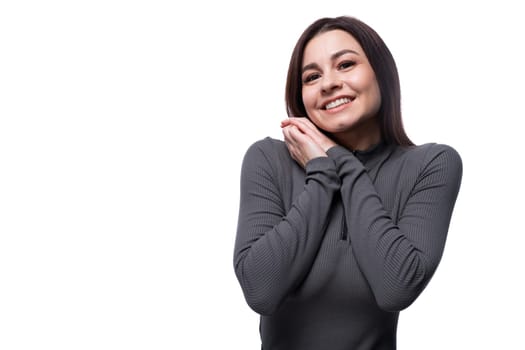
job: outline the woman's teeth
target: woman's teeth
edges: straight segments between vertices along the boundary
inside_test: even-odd
[[[351,102],[352,101],[348,98],[340,98],[327,104],[325,107],[326,110],[332,109],[341,105],[344,104]]]

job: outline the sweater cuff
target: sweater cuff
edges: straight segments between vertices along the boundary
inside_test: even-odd
[[[342,156],[349,155],[353,155],[353,153],[344,147],[342,146],[334,146],[327,150],[326,152],[329,157],[333,159],[336,159]]]
[[[307,162],[305,166],[305,170],[307,174],[315,172],[330,170],[335,170],[335,164],[334,160],[329,157],[316,157]]]
[[[338,175],[343,177],[347,175],[349,171],[354,170],[361,170],[366,168],[359,159],[352,152],[345,148],[341,146],[335,146],[326,151],[329,158],[333,160],[337,170]]]

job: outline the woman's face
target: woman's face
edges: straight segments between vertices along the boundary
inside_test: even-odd
[[[316,35],[305,47],[302,72],[302,92],[303,102],[308,116],[313,123],[321,129],[331,133],[336,140],[351,137],[370,137],[370,133],[374,134],[374,138],[380,137],[379,123],[376,116],[381,104],[381,97],[379,87],[373,70],[360,44],[349,34],[342,30],[333,30]]]

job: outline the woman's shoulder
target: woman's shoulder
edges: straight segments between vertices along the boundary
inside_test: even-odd
[[[265,137],[257,140],[253,142],[250,146],[251,147],[257,147],[265,149],[266,148],[280,147],[285,146],[285,145],[284,141],[274,138],[270,136]]]
[[[462,159],[458,151],[453,147],[447,144],[441,143],[432,142],[406,147],[398,146],[399,156],[403,160],[404,168],[408,169],[417,174],[425,174],[436,170],[453,173],[461,176],[463,166],[462,163]]]
[[[404,147],[404,152],[405,156],[418,160],[424,163],[430,162],[435,159],[440,157],[449,159],[455,162],[461,163],[461,157],[456,149],[450,145],[442,143],[430,142],[422,144],[406,147]]]
[[[243,159],[243,163],[248,167],[263,168],[270,170],[273,172],[280,173],[283,169],[288,170],[292,166],[293,160],[291,157],[284,141],[277,139],[268,136],[257,140],[248,146]]]
[[[250,144],[246,152],[247,156],[248,155],[254,156],[256,154],[263,155],[267,157],[272,158],[283,154],[288,155],[288,152],[284,141],[267,136],[261,139],[259,139]]]

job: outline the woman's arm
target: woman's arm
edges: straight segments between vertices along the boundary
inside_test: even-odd
[[[281,165],[270,141],[261,141],[251,146],[244,157],[241,172],[240,205],[234,256],[234,268],[247,302],[254,311],[264,315],[272,314],[286,297],[304,278],[310,269],[323,237],[334,195],[341,188],[333,160],[327,157],[319,157],[308,162],[305,167],[306,177],[303,191],[294,201],[289,211],[285,212],[280,183],[288,182],[291,189],[292,174],[286,174],[279,179],[275,169]]]
[[[328,155],[335,160],[342,183],[341,192],[344,203],[346,219],[353,250],[359,265],[371,287],[378,304],[383,310],[398,311],[410,305],[424,289],[435,271],[442,256],[451,216],[459,189],[462,175],[462,165],[461,158],[455,150],[445,145],[433,145],[421,160],[422,168],[396,226],[383,206],[380,198],[364,167],[352,153],[342,147],[334,147],[328,151]]]

